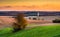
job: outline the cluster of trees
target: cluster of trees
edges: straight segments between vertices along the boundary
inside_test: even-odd
[[[23,17],[26,15],[22,14],[19,14],[15,17],[16,23],[13,23],[13,32],[14,32],[24,29],[26,27],[27,23],[26,19]]]
[[[60,19],[56,19],[52,21],[54,22],[52,23],[60,23]]]

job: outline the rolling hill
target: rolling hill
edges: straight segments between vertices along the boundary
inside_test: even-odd
[[[2,30],[0,30],[0,37],[60,37],[60,26],[58,25],[54,25],[56,26],[46,26],[34,27],[36,28],[22,30],[18,32],[14,33],[11,32],[12,29],[10,28],[6,28]]]

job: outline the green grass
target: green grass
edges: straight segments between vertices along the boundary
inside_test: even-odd
[[[37,27],[30,29],[28,29],[26,30],[27,29],[23,30],[19,31],[19,32],[14,33],[10,32],[13,30],[11,28],[7,28],[2,30],[0,30],[0,37],[60,37],[60,26],[56,26],[58,25],[54,26],[45,26]]]

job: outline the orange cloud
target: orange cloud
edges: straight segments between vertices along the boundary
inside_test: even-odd
[[[22,6],[18,5],[13,6],[9,5],[11,6],[0,6],[0,10],[60,10],[60,5],[58,4],[50,4],[46,3],[48,4],[36,5],[20,5]]]

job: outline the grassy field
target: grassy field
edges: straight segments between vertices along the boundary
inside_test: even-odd
[[[18,32],[14,33],[12,33],[12,28],[7,28],[0,30],[0,37],[60,37],[60,26],[58,25],[59,26],[56,25],[54,26],[41,26],[29,29],[22,30]]]

